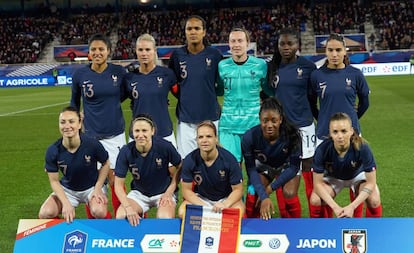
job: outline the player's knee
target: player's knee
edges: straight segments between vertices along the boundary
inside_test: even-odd
[[[368,207],[375,208],[381,205],[381,201],[379,195],[373,195],[369,197],[366,202]]]
[[[91,210],[91,215],[95,218],[100,219],[104,219],[106,217],[107,213],[107,209],[105,208],[95,208],[97,207],[89,209]]]
[[[285,189],[284,187],[283,192],[283,194],[286,199],[290,199],[296,196],[297,196],[297,191],[296,191],[293,189]]]
[[[38,217],[40,218],[38,219],[48,219],[55,218],[58,214],[58,212],[52,208],[44,207],[42,207],[39,211]]]
[[[314,192],[312,192],[309,200],[310,204],[316,206],[320,206],[322,203],[322,201],[320,197]]]
[[[171,209],[167,210],[158,210],[157,214],[157,218],[166,219],[176,218],[175,217],[175,209]]]

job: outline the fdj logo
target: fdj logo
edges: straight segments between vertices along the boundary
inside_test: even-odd
[[[63,253],[84,253],[85,251],[87,239],[87,234],[77,230],[72,232],[65,235],[63,250]]]
[[[163,239],[154,239],[150,240],[148,244],[149,248],[162,248],[162,246],[165,240]]]

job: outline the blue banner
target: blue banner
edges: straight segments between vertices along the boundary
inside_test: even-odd
[[[311,253],[348,253],[357,252],[361,253],[396,252],[414,252],[414,243],[412,243],[412,229],[414,225],[414,218],[383,218],[315,219],[306,218],[294,219],[281,219],[277,218],[267,221],[256,219],[242,219],[238,253],[266,252]],[[62,220],[52,220],[24,219],[19,221],[19,225],[16,238],[14,253],[40,252],[87,253],[95,253],[115,252],[119,253],[162,252],[179,252],[181,219],[143,219],[138,226],[133,227],[125,220],[84,220],[78,219],[69,225]]]

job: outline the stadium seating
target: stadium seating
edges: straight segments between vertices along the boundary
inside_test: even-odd
[[[235,26],[242,26],[251,32],[251,41],[257,42],[257,54],[262,55],[271,54],[274,50],[277,31],[284,27],[292,27],[306,35],[302,39],[303,47],[312,49],[312,41],[313,35],[335,33],[365,33],[364,26],[368,22],[372,22],[376,30],[372,34],[371,38],[376,49],[405,49],[414,48],[413,17],[413,3],[409,1],[401,1],[373,2],[352,0],[338,1],[325,1],[312,1],[310,6],[298,1],[276,1],[264,8],[260,6],[229,8],[218,8],[202,9],[195,11],[190,7],[170,10],[150,9],[139,6],[132,8],[126,8],[119,12],[110,7],[100,8],[91,8],[87,5],[80,9],[71,10],[71,15],[64,11],[54,11],[52,15],[41,15],[37,13],[30,17],[11,15],[1,15],[0,20],[0,31],[2,35],[0,42],[0,64],[32,63],[37,61],[46,45],[57,38],[62,45],[68,45],[87,44],[88,37],[94,33],[101,32],[111,37],[114,45],[112,58],[117,60],[130,59],[135,59],[135,40],[141,33],[151,33],[155,38],[158,45],[181,45],[185,43],[184,22],[187,17],[193,14],[199,14],[207,20],[208,40],[212,43],[226,43],[229,30]]]

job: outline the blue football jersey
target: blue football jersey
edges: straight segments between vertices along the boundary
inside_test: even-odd
[[[196,124],[202,121],[207,120],[215,121],[219,119],[220,113],[220,106],[217,99],[216,90],[216,80],[218,73],[218,64],[222,57],[221,52],[212,47],[207,46],[204,50],[196,54],[189,53],[186,47],[182,47],[175,50],[172,54],[169,62],[169,66],[174,72],[177,78],[179,86],[179,97],[176,110],[177,117],[179,121],[183,122]]]
[[[294,63],[285,64],[281,64],[278,70],[278,82],[274,82],[272,85],[275,90],[275,96],[282,104],[286,116],[292,123],[298,127],[303,127],[311,125],[313,122],[313,116],[308,98],[311,93],[311,87],[310,78],[311,74],[316,68],[315,64],[303,57],[298,57]]]
[[[81,97],[84,114],[84,129],[86,135],[99,139],[119,135],[125,131],[125,123],[121,106],[121,102],[126,98],[125,89],[123,82],[126,71],[122,66],[108,63],[108,67],[101,73],[97,73],[91,69],[90,64],[74,72],[72,79],[72,95],[70,104],[76,108],[81,109]]]
[[[311,79],[313,92],[317,94],[319,101],[319,115],[317,121],[316,134],[319,139],[323,139],[329,136],[329,121],[332,115],[338,112],[342,112],[348,114],[351,118],[353,127],[360,133],[359,117],[361,117],[368,107],[368,97],[370,90],[364,76],[360,70],[349,65],[342,69],[330,69],[324,66],[312,72]],[[357,99],[359,105],[365,105],[357,108]]]
[[[61,172],[63,176],[61,177],[60,181],[63,186],[74,191],[83,191],[95,185],[97,181],[99,174],[97,166],[97,162],[104,164],[108,159],[108,154],[100,142],[85,135],[81,135],[81,143],[78,149],[73,153],[70,152],[63,146],[61,138],[47,148],[45,159],[45,170],[48,172]]]
[[[204,197],[210,200],[215,201],[228,197],[232,191],[232,185],[236,185],[242,183],[243,180],[242,171],[239,164],[234,156],[230,152],[223,148],[217,146],[219,154],[217,158],[211,166],[207,167],[200,154],[200,150],[197,149],[187,155],[183,161],[181,176],[182,181],[189,183],[194,181],[195,183],[194,191]]]
[[[152,140],[152,146],[147,155],[144,157],[137,151],[135,144],[135,140],[122,147],[118,156],[115,169],[115,174],[117,177],[124,178],[127,176],[128,170],[132,175],[131,190],[136,190],[147,196],[152,196],[164,193],[170,184],[172,180],[169,169],[169,163],[175,166],[179,165],[181,161],[181,157],[171,143],[159,137],[154,136]]]
[[[318,146],[315,152],[312,171],[316,173],[323,173],[328,176],[343,180],[349,180],[355,178],[360,172],[370,172],[376,170],[376,165],[374,157],[368,143],[363,143],[358,151],[351,145],[344,157],[340,157],[334,147],[333,139],[327,139]]]
[[[267,165],[273,168],[285,167],[281,174],[277,178],[276,180],[272,182],[272,188],[277,189],[285,184],[296,175],[300,168],[301,158],[301,146],[299,143],[294,150],[290,150],[288,140],[280,138],[273,144],[270,144],[269,141],[264,138],[260,125],[257,125],[246,132],[242,139],[242,150],[245,161],[246,170],[248,171],[249,179],[261,199],[268,198],[257,171],[257,164],[262,164]]]
[[[168,95],[171,88],[176,82],[176,78],[172,70],[168,68],[160,66],[155,66],[157,67],[147,74],[135,73],[128,73],[125,79],[128,96],[129,96],[132,102],[132,114],[134,119],[139,114],[145,113],[151,116],[156,126],[156,135],[163,137],[168,136],[172,134],[173,128],[168,108]]]

